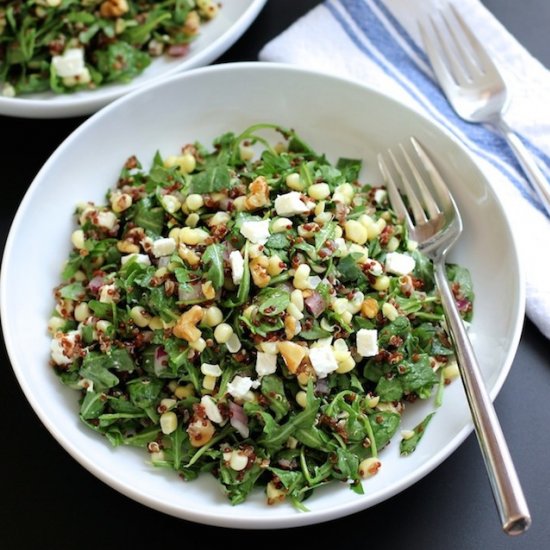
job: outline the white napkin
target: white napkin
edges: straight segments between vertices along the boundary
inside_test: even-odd
[[[503,139],[488,127],[465,123],[454,113],[437,85],[422,46],[416,22],[423,13],[445,4],[447,0],[425,0],[421,2],[406,0],[328,0],[312,10],[264,47],[259,56],[261,60],[289,63],[354,79],[379,89],[434,119],[461,139],[477,157],[478,163],[502,201],[517,239],[526,280],[526,313],[546,337],[550,338],[550,221]],[[537,158],[546,177],[550,180],[550,72],[528,53],[478,0],[459,0],[458,9],[477,34],[504,73],[512,100],[505,118]]]

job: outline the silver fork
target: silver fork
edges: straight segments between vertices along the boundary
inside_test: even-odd
[[[427,154],[415,138],[411,138],[412,156],[401,144],[397,153],[389,149],[387,163],[383,155],[378,156],[379,167],[385,180],[391,204],[396,214],[406,222],[411,238],[417,242],[419,249],[433,261],[435,281],[440,294],[447,325],[456,351],[457,361],[472,415],[477,437],[480,445],[504,531],[511,535],[517,535],[527,530],[531,522],[529,510],[498,419],[482,378],[480,369],[446,277],[445,265],[446,255],[461,235],[463,227],[460,214],[455,202],[440,174]],[[410,214],[401,195],[400,187],[409,204]],[[431,193],[428,180],[435,193]]]
[[[471,122],[487,122],[500,131],[515,154],[525,174],[547,212],[550,216],[550,184],[546,179],[532,156],[519,138],[502,118],[508,103],[506,84],[497,67],[454,6],[450,4],[448,10],[440,11],[438,17],[429,17],[425,26],[420,22],[419,27],[426,51],[437,79],[449,102],[460,117]]]

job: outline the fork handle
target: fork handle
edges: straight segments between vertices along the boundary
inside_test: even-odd
[[[550,215],[550,184],[537,164],[534,157],[528,150],[518,136],[508,125],[503,119],[499,119],[495,124],[496,128],[500,131],[517,158],[532,187],[537,194],[548,215]]]
[[[465,391],[471,410],[476,433],[490,481],[503,529],[508,535],[517,535],[527,530],[531,523],[530,513],[505,439],[494,408],[485,386],[477,360],[462,320],[459,313],[446,276],[444,260],[434,262],[434,273],[437,286],[439,290],[448,327],[456,349],[457,361]]]

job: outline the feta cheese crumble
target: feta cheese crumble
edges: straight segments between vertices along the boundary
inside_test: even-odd
[[[57,75],[62,78],[69,77],[75,77],[80,75],[85,71],[84,56],[84,50],[80,48],[69,48],[61,55],[55,55],[52,59],[52,65]]]
[[[395,252],[391,252],[386,255],[385,265],[386,271],[399,275],[407,275],[413,271],[415,267],[416,263],[413,257],[406,254]]]
[[[160,238],[154,241],[152,245],[152,251],[154,256],[158,258],[159,257],[168,256],[175,252],[176,247],[176,243],[175,239],[169,237],[167,238]]]
[[[378,331],[375,329],[360,329],[357,333],[356,340],[357,348],[357,352],[363,357],[370,357],[374,356],[378,354],[378,343],[377,345]]]
[[[279,216],[290,216],[307,212],[309,209],[307,205],[301,200],[301,194],[295,191],[293,191],[277,197],[274,202],[275,210]]]
[[[244,259],[240,251],[236,250],[231,252],[229,256],[232,276],[233,283],[236,285],[239,285],[241,281],[244,274]]]
[[[277,355],[270,353],[266,353],[258,351],[257,353],[256,368],[255,366],[256,371],[259,376],[263,376],[273,374],[277,371]]]
[[[309,359],[314,369],[319,378],[326,378],[328,374],[338,369],[338,364],[333,349],[329,346],[320,346],[310,348]]]
[[[270,223],[269,220],[264,220],[260,221],[244,221],[240,229],[240,233],[249,241],[255,244],[265,244],[269,238],[270,234],[269,227]]]

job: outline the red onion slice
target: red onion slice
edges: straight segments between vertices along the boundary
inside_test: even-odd
[[[230,423],[240,434],[243,438],[247,438],[249,435],[248,418],[245,413],[243,407],[229,400],[230,419]]]

